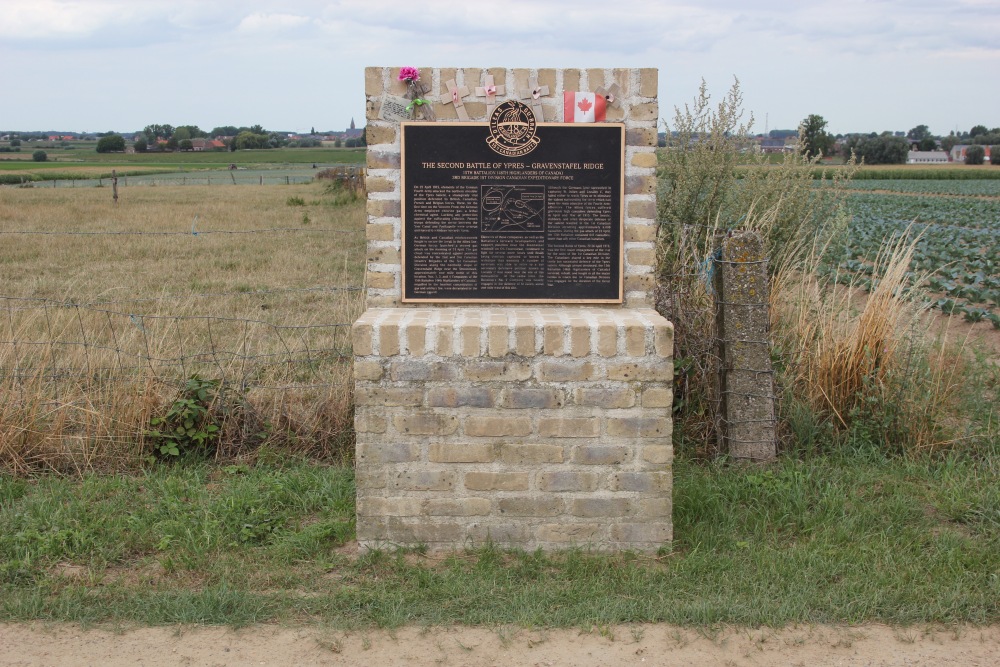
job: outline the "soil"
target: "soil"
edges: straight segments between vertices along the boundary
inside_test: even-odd
[[[894,627],[871,625],[846,627],[811,625],[776,630],[730,628],[695,630],[662,625],[642,625],[605,628],[561,630],[462,627],[340,631],[326,629],[259,626],[236,630],[213,627],[164,627],[131,629],[117,632],[62,624],[0,625],[0,667],[100,665],[114,666],[346,665],[469,666],[592,667],[613,665],[761,667],[770,665],[824,667],[942,666],[985,667],[995,665],[1000,657],[1000,626]]]

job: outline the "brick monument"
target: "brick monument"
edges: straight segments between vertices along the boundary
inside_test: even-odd
[[[403,108],[407,82],[398,79],[399,68],[366,68],[368,179],[366,311],[353,327],[357,450],[357,537],[363,548],[421,544],[438,551],[492,543],[529,549],[583,546],[604,550],[654,551],[672,539],[671,500],[672,325],[652,309],[656,201],[657,73],[655,69],[421,69],[415,122],[401,123],[385,110]],[[596,91],[606,109],[605,123],[565,125],[564,91]]]

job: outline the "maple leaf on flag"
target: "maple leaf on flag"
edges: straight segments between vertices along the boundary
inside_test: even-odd
[[[578,107],[585,113],[589,111],[589,109],[594,105],[586,97],[578,103]]]

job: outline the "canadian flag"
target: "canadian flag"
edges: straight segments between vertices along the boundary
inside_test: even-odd
[[[592,123],[606,120],[606,100],[604,96],[590,92],[578,92],[564,91],[564,122],[571,123]]]

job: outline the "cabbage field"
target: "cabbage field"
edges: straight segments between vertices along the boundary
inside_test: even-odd
[[[851,218],[848,246],[835,260],[840,282],[854,282],[869,290],[872,285],[872,261],[883,239],[907,232],[921,235],[916,247],[912,269],[914,280],[927,275],[921,282],[935,297],[933,305],[950,314],[959,314],[971,322],[988,321],[1000,329],[1000,181],[940,181],[870,180],[855,182],[856,191],[848,199]]]

